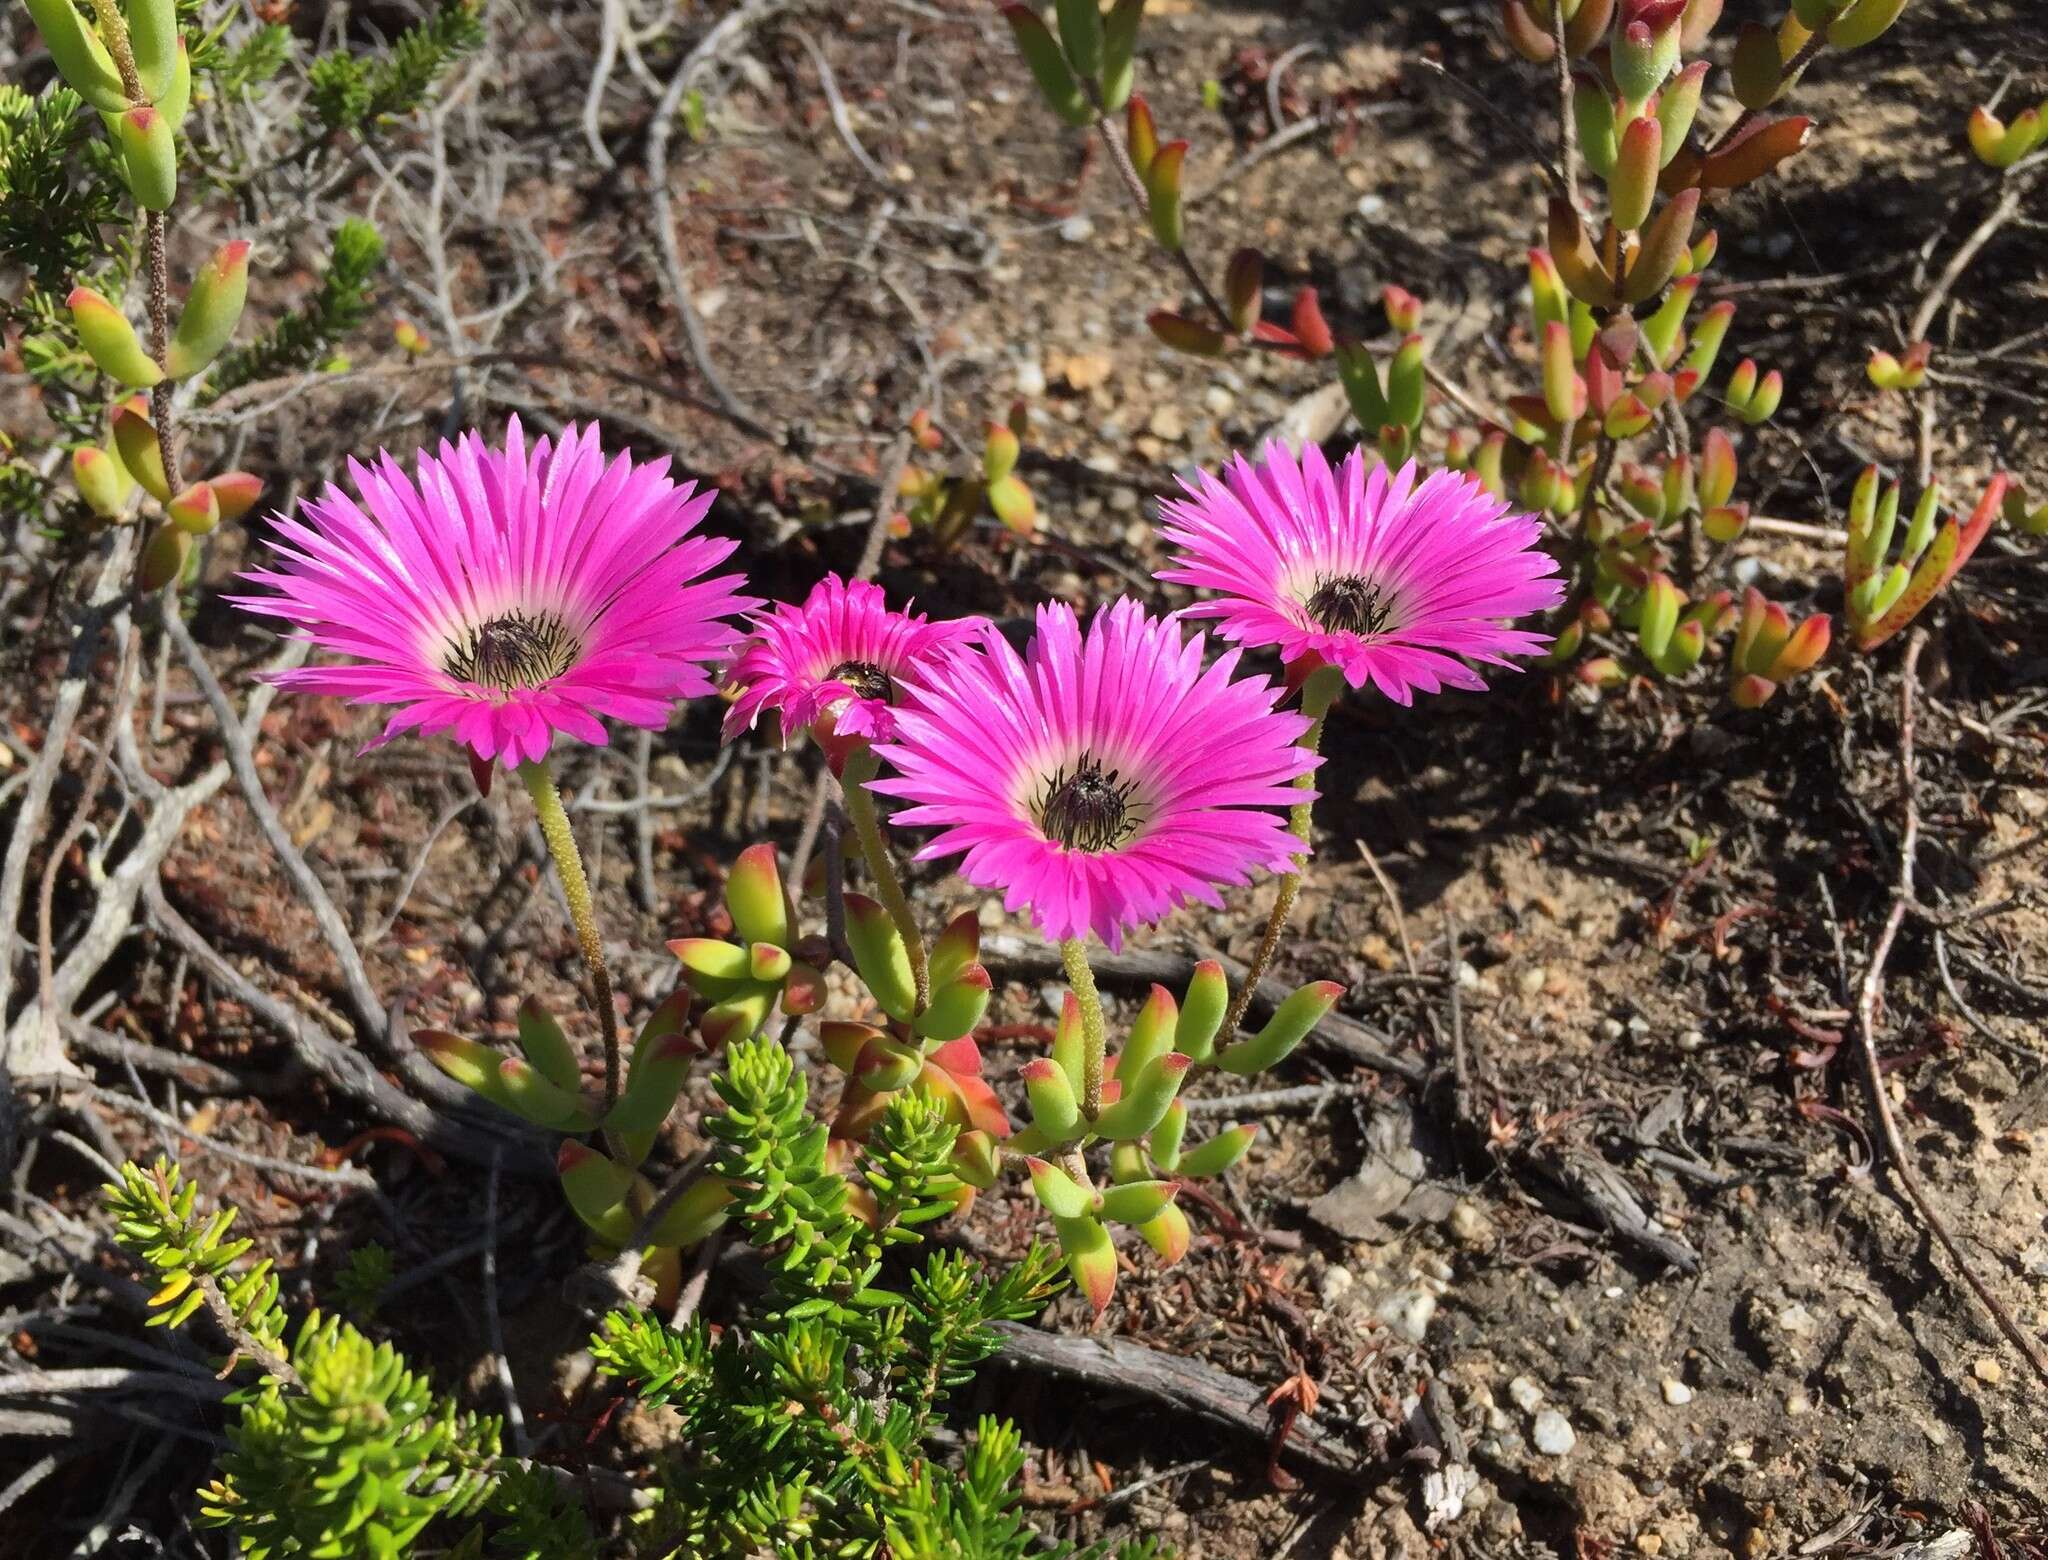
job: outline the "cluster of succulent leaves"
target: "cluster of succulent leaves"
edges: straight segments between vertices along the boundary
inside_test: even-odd
[[[267,376],[337,364],[334,347],[365,320],[384,245],[373,225],[351,218],[337,227],[326,272],[312,295],[251,344],[227,352],[248,292],[248,245],[228,243],[193,275],[162,361],[147,350],[121,304],[134,276],[141,220],[124,221],[124,206],[163,216],[175,201],[182,178],[233,184],[247,178],[233,141],[190,145],[184,123],[197,78],[229,115],[253,88],[277,75],[300,46],[287,26],[259,23],[231,38],[229,23],[209,29],[190,0],[125,0],[108,15],[88,18],[67,0],[30,0],[30,10],[61,78],[35,98],[12,86],[0,88],[0,262],[27,277],[19,296],[0,304],[0,319],[19,331],[21,356],[72,453],[71,490],[58,491],[30,450],[0,449],[0,502],[7,510],[94,525],[148,520],[138,583],[153,590],[187,575],[197,560],[193,541],[254,506],[262,486],[242,473],[222,473],[169,488],[148,409],[132,393],[169,380],[196,381],[201,400]],[[369,138],[423,104],[451,64],[483,41],[483,0],[448,0],[382,49],[330,51],[308,62],[309,112],[301,158],[343,131]],[[106,30],[116,24],[135,63],[139,97],[119,78]]]
[[[1724,551],[1749,526],[1749,506],[1737,499],[1736,435],[1773,417],[1785,393],[1782,375],[1743,358],[1706,395],[1735,306],[1725,301],[1687,320],[1717,236],[1695,230],[1703,199],[1759,181],[1806,145],[1813,122],[1775,109],[1822,51],[1863,48],[1895,24],[1905,0],[1793,0],[1776,28],[1746,21],[1735,42],[1727,84],[1744,112],[1727,133],[1704,140],[1696,123],[1710,64],[1694,58],[1720,19],[1723,0],[1500,0],[1506,41],[1529,61],[1567,70],[1577,156],[1605,188],[1606,214],[1593,222],[1562,186],[1550,200],[1547,244],[1529,257],[1537,386],[1510,399],[1503,422],[1449,433],[1442,462],[1470,472],[1498,497],[1545,516],[1570,553],[1578,580],[1558,620],[1552,664],[1594,690],[1642,678],[1694,682],[1710,648],[1727,636],[1722,679],[1731,703],[1754,709],[1829,650],[1832,622],[1823,614],[1795,622],[1782,605],[1693,584],[1700,540]],[[1397,285],[1386,288],[1385,315],[1396,345],[1384,355],[1331,329],[1312,287],[1297,291],[1284,320],[1267,318],[1263,256],[1247,248],[1233,255],[1216,291],[1201,282],[1202,310],[1159,309],[1148,323],[1168,348],[1205,357],[1252,350],[1332,363],[1366,443],[1391,465],[1415,453],[1426,422],[1429,372],[1417,298]],[[1107,16],[1078,1],[1058,4],[1050,24],[1032,5],[1007,4],[1003,10],[1046,104],[1065,121],[1119,144],[1139,178],[1153,240],[1200,280],[1185,243],[1182,184],[1188,142],[1164,139],[1146,98],[1131,91],[1132,51],[1143,5],[1118,3]],[[1865,651],[1893,635],[1947,584],[2000,510],[2021,530],[2048,534],[2048,506],[1998,483],[1969,520],[1941,519],[1932,487],[1898,564],[1880,568],[1868,555],[1871,530],[1849,551],[1850,643]],[[2003,120],[1983,106],[1970,117],[1969,142],[1986,165],[2008,171],[2048,140],[2047,104]],[[1903,355],[1874,352],[1869,374],[1880,391],[1913,392],[1926,378],[1927,344],[1913,342]],[[1726,425],[1696,429],[1688,418],[1705,406]]]
[[[1037,498],[1016,471],[1029,421],[1025,402],[1016,401],[1005,421],[986,423],[979,471],[955,478],[938,464],[914,459],[906,465],[898,491],[910,527],[927,530],[940,550],[953,548],[984,510],[1017,535],[1030,536],[1037,525]],[[922,407],[913,414],[909,428],[914,450],[920,458],[943,450],[946,437]]]

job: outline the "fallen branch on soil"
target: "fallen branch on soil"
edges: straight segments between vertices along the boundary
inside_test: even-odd
[[[1891,905],[1855,997],[1854,1008],[1868,1088],[1897,1181],[1922,1222],[1950,1256],[1964,1280],[2004,1334],[2044,1383],[2048,1383],[2048,1356],[2022,1329],[1981,1278],[1928,1198],[1898,1128],[1887,1093],[1875,1032],[1875,1016],[1887,961],[1905,916],[1915,903],[1915,860],[1918,846],[1919,820],[1916,795],[1915,702],[1918,663],[1927,639],[1922,626],[1909,637],[1902,662],[1898,758],[1904,820],[1900,839],[1898,873]]]
[[[1080,1383],[1107,1398],[1134,1395],[1197,1418],[1207,1424],[1264,1445],[1272,1440],[1276,1420],[1261,1388],[1201,1361],[1155,1350],[1122,1338],[1100,1339],[1054,1333],[1015,1323],[996,1324],[1004,1342],[999,1361]],[[1355,1479],[1376,1465],[1373,1459],[1303,1413],[1296,1416],[1280,1456],[1319,1473]]]

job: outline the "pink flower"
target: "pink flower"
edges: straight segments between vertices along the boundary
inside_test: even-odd
[[[352,657],[355,664],[305,667],[278,674],[284,688],[400,707],[371,748],[407,731],[452,732],[484,773],[497,757],[514,765],[543,758],[556,732],[603,745],[606,717],[653,729],[665,725],[675,702],[715,691],[707,667],[723,659],[740,634],[722,618],[758,604],[736,593],[740,575],[704,576],[734,550],[734,541],[693,534],[715,495],[669,479],[666,460],[641,465],[624,455],[604,460],[596,427],[566,429],[558,446],[543,437],[528,451],[516,416],[500,452],[472,433],[419,458],[410,479],[387,452],[372,466],[348,463],[362,507],[334,485],[305,505],[306,521],[277,518],[279,566],[243,576],[276,592],[236,599],[239,606],[285,620],[317,646]]]
[[[1484,682],[1456,656],[1505,665],[1509,655],[1539,653],[1549,645],[1546,636],[1504,627],[1502,621],[1555,606],[1564,593],[1555,562],[1539,548],[1540,521],[1511,512],[1468,475],[1439,470],[1418,485],[1412,461],[1393,474],[1355,449],[1334,473],[1318,446],[1310,443],[1299,460],[1277,441],[1268,444],[1258,467],[1237,456],[1220,482],[1206,473],[1162,507],[1163,537],[1181,551],[1157,578],[1222,593],[1187,609],[1189,615],[1217,617],[1220,636],[1247,646],[1275,646],[1294,670],[1324,662],[1338,667],[1354,689],[1369,682],[1401,705],[1444,686],[1483,690]]]
[[[921,616],[889,610],[878,585],[827,575],[801,606],[778,604],[753,619],[751,636],[727,679],[740,693],[727,714],[723,732],[727,741],[753,726],[763,710],[780,710],[783,741],[807,727],[817,727],[821,742],[843,750],[848,739],[891,740],[897,733],[894,706],[900,682],[963,650],[985,622],[978,618],[932,623]]]
[[[1056,940],[1094,933],[1115,949],[1126,931],[1191,900],[1218,907],[1218,885],[1245,883],[1256,869],[1287,872],[1305,847],[1287,829],[1282,812],[1314,794],[1290,784],[1317,761],[1297,743],[1309,724],[1303,716],[1274,709],[1278,690],[1265,678],[1234,679],[1237,651],[1204,668],[1205,639],[1122,598],[1096,615],[1084,636],[1073,611],[1062,604],[1040,607],[1035,638],[1022,658],[993,627],[980,631],[982,654],[954,657],[905,690],[896,740],[875,750],[899,771],[873,786],[914,803],[893,815],[895,825],[938,827],[920,860],[964,854],[960,872],[976,886],[1003,889],[1008,910],[1030,909],[1043,934]]]

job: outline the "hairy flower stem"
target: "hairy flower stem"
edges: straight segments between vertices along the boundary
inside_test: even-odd
[[[1289,919],[1303,879],[1303,870],[1298,868],[1281,879],[1275,901],[1258,948],[1227,1013],[1219,1034],[1225,1042],[1236,1034],[1274,956]],[[1303,684],[1301,710],[1312,722],[1299,743],[1311,753],[1318,753],[1327,714],[1343,684],[1342,674],[1332,667],[1320,666]],[[1312,839],[1312,801],[1296,803],[1290,813],[1290,829],[1304,844],[1302,857],[1305,862]],[[1295,782],[1297,788],[1308,789],[1314,770],[1299,775]]]
[[[620,1051],[613,989],[582,857],[556,783],[545,758],[519,766],[519,776],[533,802],[541,831],[557,868],[593,989],[599,1027],[604,1043],[604,1110],[608,1113],[620,1096]]]
[[[1078,1001],[1082,1024],[1083,1046],[1083,1067],[1081,1106],[1083,1116],[1092,1122],[1101,1110],[1106,1041],[1104,1020],[1100,996],[1082,938],[1067,938],[1060,941],[1060,952],[1068,982]]]
[[[906,947],[915,989],[916,1012],[922,1013],[930,1003],[930,977],[927,953],[922,933],[899,878],[882,832],[870,784],[879,770],[879,761],[865,744],[845,759],[840,778],[845,806],[883,906],[890,915]]]

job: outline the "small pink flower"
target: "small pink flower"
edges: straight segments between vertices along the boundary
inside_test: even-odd
[[[764,710],[780,710],[781,737],[786,742],[809,726],[829,751],[842,752],[852,739],[890,741],[896,733],[895,704],[900,686],[947,657],[960,653],[985,623],[978,618],[938,622],[888,609],[878,585],[827,575],[801,606],[778,604],[753,618],[752,633],[727,681],[740,692],[725,718],[724,735],[727,741],[753,726]]]
[[[1058,940],[1093,933],[1115,949],[1125,933],[1191,900],[1217,907],[1219,885],[1246,883],[1255,870],[1289,871],[1304,845],[1287,830],[1284,811],[1315,794],[1291,784],[1317,761],[1297,743],[1309,724],[1300,714],[1276,711],[1277,688],[1263,677],[1235,678],[1237,651],[1204,668],[1205,639],[1122,598],[1096,615],[1084,636],[1071,607],[1041,606],[1035,638],[1022,658],[993,627],[981,630],[982,654],[954,657],[906,688],[895,741],[876,748],[899,772],[873,786],[912,802],[891,820],[900,827],[936,826],[919,859],[964,855],[960,872],[976,886],[1003,889],[1008,910],[1029,909],[1044,935]]]
[[[1220,482],[1206,472],[1162,508],[1163,538],[1180,550],[1159,579],[1221,593],[1187,608],[1188,615],[1216,617],[1220,636],[1247,646],[1275,646],[1294,672],[1325,662],[1340,669],[1353,689],[1370,683],[1399,704],[1446,686],[1477,690],[1485,684],[1458,656],[1504,666],[1509,655],[1541,653],[1547,637],[1506,627],[1502,621],[1556,606],[1564,591],[1555,563],[1539,546],[1541,523],[1531,515],[1513,514],[1469,475],[1439,470],[1417,485],[1412,461],[1393,474],[1355,449],[1334,473],[1319,447],[1309,443],[1299,459],[1274,440],[1257,467],[1237,456]]]
[[[278,567],[242,576],[276,593],[234,599],[248,610],[283,619],[317,647],[352,657],[355,664],[297,668],[276,677],[284,688],[398,707],[372,749],[407,731],[452,732],[484,776],[495,758],[513,765],[542,759],[557,733],[603,745],[605,718],[660,729],[677,701],[714,692],[708,668],[725,658],[740,633],[722,618],[758,605],[736,592],[740,575],[705,576],[735,549],[732,540],[693,534],[716,495],[671,481],[665,460],[640,465],[624,455],[605,461],[596,426],[566,429],[558,446],[543,437],[528,451],[516,416],[499,451],[471,433],[418,458],[412,478],[385,452],[375,466],[348,463],[362,507],[334,485],[305,505],[306,521],[276,518]]]

